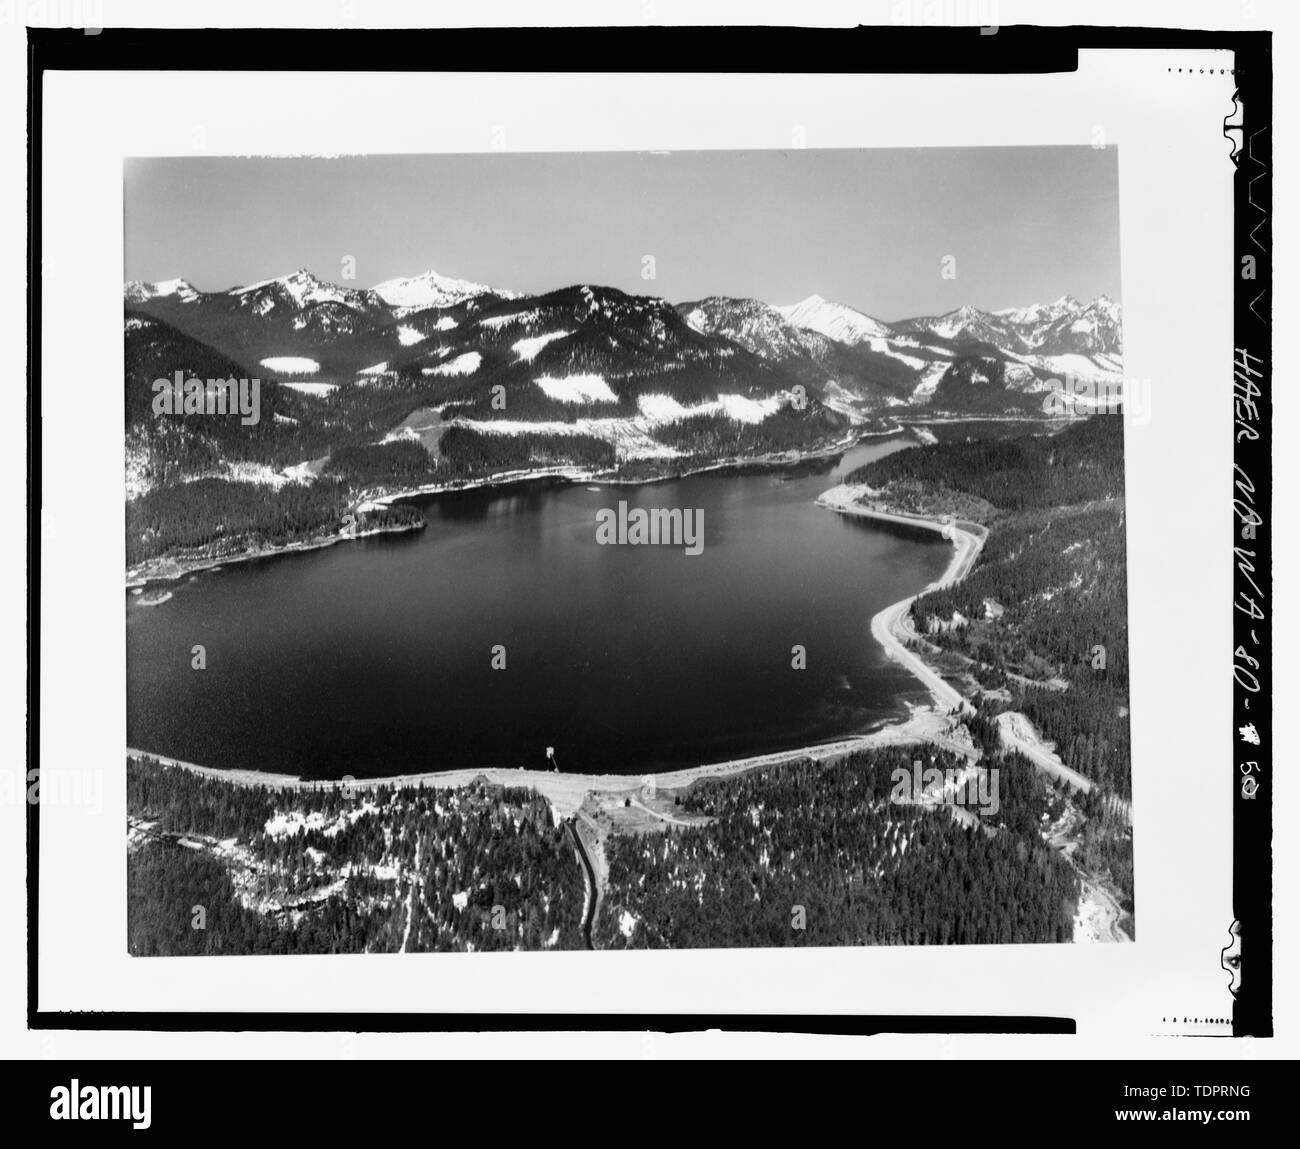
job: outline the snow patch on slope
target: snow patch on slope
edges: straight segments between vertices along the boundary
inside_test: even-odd
[[[444,364],[431,368],[422,368],[422,374],[429,376],[463,376],[473,374],[480,367],[482,359],[479,352],[473,351],[464,353]]]
[[[544,347],[551,342],[568,336],[571,332],[565,331],[559,331],[522,339],[513,344],[512,348],[518,355],[520,360],[531,362],[540,351]]]
[[[479,326],[489,330],[499,330],[506,326],[517,323],[523,323],[527,324],[535,321],[539,316],[539,312],[535,309],[530,311],[509,313],[505,315],[485,317],[477,321]]]
[[[911,393],[913,401],[925,400],[932,396],[943,376],[950,366],[950,362],[943,361],[929,364],[924,372],[920,381]]]
[[[885,337],[872,337],[867,340],[872,351],[877,353],[886,355],[902,362],[913,369],[920,370],[925,368],[929,361],[897,351]]]
[[[737,394],[722,394],[715,400],[688,407],[668,395],[655,393],[639,395],[637,403],[642,415],[658,423],[672,422],[700,415],[722,413],[739,422],[753,424],[760,422],[780,408],[784,398],[778,395],[756,400]]]
[[[291,356],[275,356],[262,359],[259,365],[279,374],[311,374],[319,371],[321,365],[315,360],[307,357]]]
[[[575,403],[592,402],[617,402],[618,398],[601,376],[594,374],[575,374],[564,377],[541,376],[533,381],[551,398],[563,402]]]

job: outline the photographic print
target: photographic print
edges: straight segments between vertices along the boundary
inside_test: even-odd
[[[125,533],[127,950],[137,956],[1130,942],[1136,938],[1130,760],[1124,427],[1149,412],[1149,394],[1124,376],[1117,149],[1073,146],[128,159],[124,173]]]

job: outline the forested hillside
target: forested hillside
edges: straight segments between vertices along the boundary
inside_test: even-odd
[[[324,537],[343,534],[350,528],[345,520],[354,497],[352,488],[337,479],[310,485],[286,484],[277,488],[213,478],[156,488],[127,504],[127,563],[133,565],[164,556],[197,552],[208,559],[236,555],[261,547],[282,546],[319,541]],[[363,526],[369,529],[394,529],[422,526],[425,518],[416,508],[399,506],[368,511]]]
[[[930,511],[969,497],[986,502],[989,535],[974,570],[958,584],[920,596],[912,612],[928,642],[972,660],[972,673],[984,687],[1005,692],[1000,708],[1022,711],[1053,741],[1066,764],[1122,796],[1129,794],[1128,638],[1122,418],[1096,415],[1055,434],[1036,434],[992,441],[946,443],[897,453],[852,473],[848,482],[869,484],[889,504],[897,488],[926,492]],[[931,632],[928,619],[952,620],[956,611],[969,623]]]
[[[394,952],[581,948],[584,882],[568,835],[552,821],[549,804],[530,789],[475,784],[454,791],[407,787],[348,792],[338,784],[295,790],[238,786],[140,757],[127,762],[127,802],[131,844],[128,854],[128,949],[135,955]],[[203,927],[196,927],[196,907],[203,907]]]
[[[1048,427],[1010,437],[989,438],[983,435],[973,441],[939,443],[889,455],[851,473],[845,480],[848,484],[864,483],[888,491],[893,483],[915,480],[937,490],[949,489],[985,500],[999,511],[1008,512],[1068,506],[1124,497],[1123,419],[1103,415],[1074,423],[1060,431]]]
[[[768,418],[758,423],[742,423],[722,413],[696,415],[666,424],[655,429],[653,435],[658,441],[700,461],[777,453],[824,445],[842,437],[849,428],[849,420],[841,414],[811,399],[803,409],[796,408],[788,403],[782,405]]]
[[[1127,912],[1133,908],[1131,829],[1107,804],[1107,794],[1129,799],[1132,779],[1130,727],[1127,585],[1122,418],[1102,415],[1078,422],[1055,434],[1038,433],[986,441],[954,441],[894,454],[855,472],[848,480],[872,488],[871,502],[929,514],[948,511],[986,523],[989,534],[973,570],[959,583],[920,595],[911,609],[919,639],[950,679],[977,683],[981,722],[1007,710],[1023,714],[1054,747],[1064,764],[1096,783],[1080,858],[1113,878]]]
[[[910,944],[993,944],[1070,941],[1079,881],[1069,865],[1043,842],[1038,830],[1061,803],[1026,762],[1003,764],[999,785],[1001,809],[980,828],[955,822],[947,807],[927,808],[890,802],[895,768],[909,769],[921,750],[903,748],[857,753],[832,766],[805,761],[695,785],[681,799],[683,810],[712,817],[710,825],[655,835],[617,837],[609,842],[610,886],[596,929],[597,948],[631,948]],[[956,769],[959,760],[940,751],[933,765]]]

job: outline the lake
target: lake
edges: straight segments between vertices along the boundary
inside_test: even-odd
[[[924,698],[920,683],[891,664],[869,634],[871,615],[940,576],[952,554],[946,542],[901,536],[815,506],[814,499],[856,466],[912,445],[897,438],[853,447],[843,458],[784,472],[717,472],[643,486],[520,484],[421,500],[429,525],[421,532],[353,541],[313,552],[238,564],[181,582],[169,602],[148,608],[127,594],[128,745],[200,764],[339,778],[489,766],[548,769],[547,746],[565,772],[637,774],[806,745],[862,731],[903,713],[902,700]],[[597,512],[616,509],[622,499],[630,509],[678,508],[702,514],[702,552],[689,556],[681,546],[598,544]],[[191,669],[193,646],[206,647],[206,670]],[[796,644],[806,650],[806,669],[792,669]]]

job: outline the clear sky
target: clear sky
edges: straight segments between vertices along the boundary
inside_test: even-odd
[[[428,270],[529,293],[580,283],[601,284],[681,302],[717,293],[789,304],[815,293],[887,320],[944,312],[966,303],[992,310],[1073,295],[1085,301],[1102,292],[1120,300],[1117,152],[1084,147],[619,153],[566,153],[348,157],[331,159],[202,157],[129,160],[125,172],[125,266],[127,279],[185,278],[202,290],[218,290],[307,268],[324,280],[362,287]],[[956,279],[941,277],[944,256],[955,256]],[[355,281],[341,276],[346,256],[356,258]],[[653,255],[656,279],[643,279],[643,257]]]

